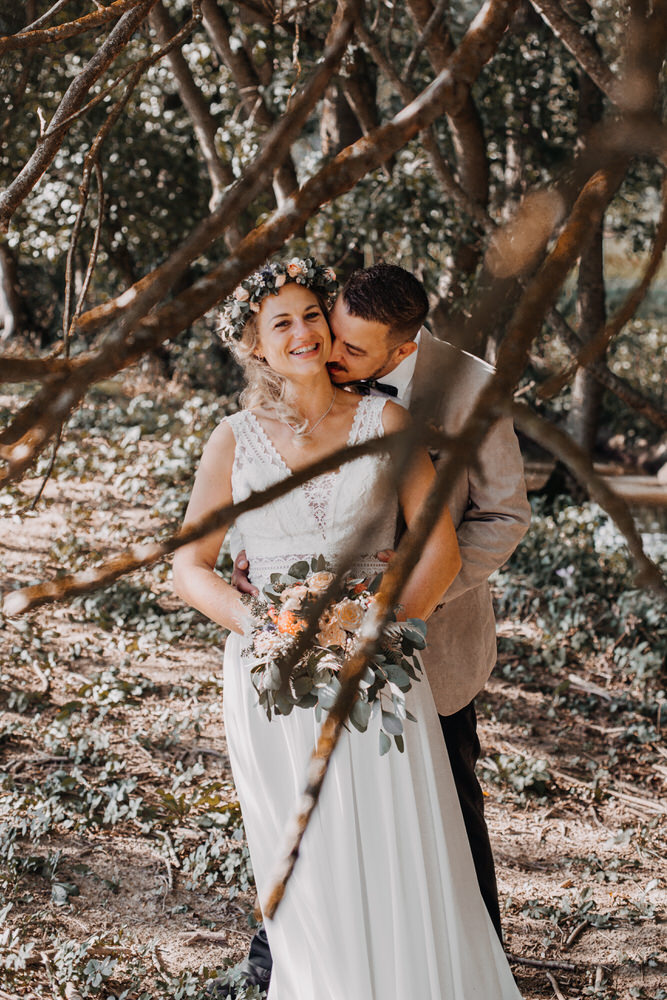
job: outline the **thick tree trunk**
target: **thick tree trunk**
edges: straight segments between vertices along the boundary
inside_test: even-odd
[[[584,341],[589,341],[604,324],[606,316],[603,264],[603,243],[601,225],[596,231],[593,239],[581,260],[578,281],[577,314],[579,331]],[[589,456],[593,455],[595,446],[604,387],[591,371],[584,368],[578,370],[573,383],[571,408],[568,420],[568,431]]]
[[[215,138],[218,127],[202,94],[194,80],[186,60],[180,49],[174,48],[165,56],[173,73],[181,100],[192,122],[194,132],[206,165],[212,188],[212,203],[216,201],[222,192],[234,179],[233,172],[219,157],[216,150]],[[166,44],[176,33],[178,29],[160,0],[151,12],[149,19],[161,45]]]
[[[203,0],[202,8],[204,25],[218,55],[230,71],[238,88],[241,101],[248,116],[252,116],[261,129],[269,130],[273,125],[276,119],[266,104],[260,88],[262,83],[257,68],[244,48],[238,48],[232,45],[232,28],[225,13],[215,0]],[[276,172],[273,179],[273,186],[276,202],[280,205],[298,186],[297,174],[292,160],[289,158]]]
[[[588,343],[605,324],[606,312],[603,252],[603,224],[602,220],[580,261],[577,290],[577,322],[580,338],[583,343]],[[571,409],[566,429],[591,458],[595,448],[601,404],[604,388],[591,372],[584,368],[578,370],[573,383]],[[603,97],[598,87],[584,71],[579,71],[579,98],[578,131],[582,138],[601,120],[603,113]],[[581,17],[591,17],[591,9],[586,0],[577,0],[577,11]]]
[[[456,156],[457,172],[460,185],[471,200],[482,206],[487,206],[489,193],[489,167],[483,126],[469,87],[461,87],[461,96],[456,111],[447,115]],[[460,276],[464,278],[475,272],[482,250],[480,241],[472,244],[461,241],[453,250],[453,264],[454,274],[448,288],[445,310],[461,293]],[[455,49],[447,28],[443,23],[431,33],[426,44],[426,50],[435,71],[440,73]],[[419,30],[423,31],[434,10],[431,0],[407,0],[411,15]]]
[[[7,342],[18,333],[23,332],[24,314],[18,283],[16,260],[11,250],[5,242],[0,242],[0,342]]]
[[[325,157],[333,157],[343,149],[357,141],[363,134],[358,120],[338,84],[334,83],[328,88],[323,101],[321,120],[320,133],[322,152]]]

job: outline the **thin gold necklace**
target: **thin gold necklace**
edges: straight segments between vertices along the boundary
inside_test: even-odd
[[[296,435],[300,437],[310,436],[314,431],[322,422],[330,412],[334,404],[336,396],[336,387],[333,387],[333,392],[330,403],[326,409],[313,425],[308,427],[304,430],[299,430],[287,421],[283,421],[292,431]]]

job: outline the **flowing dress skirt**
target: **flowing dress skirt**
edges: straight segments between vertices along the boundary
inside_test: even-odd
[[[480,894],[439,721],[426,676],[408,694],[408,707],[419,721],[405,723],[405,753],[394,747],[382,757],[378,749],[379,720],[372,721],[367,733],[345,732],[334,754],[318,806],[306,832],[294,873],[275,918],[265,924],[274,962],[268,1000],[519,1000],[520,996]],[[227,640],[224,668],[224,717],[233,774],[240,801],[260,902],[268,896],[276,866],[284,851],[286,827],[304,790],[306,769],[319,729],[313,710],[294,709],[290,716],[267,720],[240,654],[240,638],[233,633]]]

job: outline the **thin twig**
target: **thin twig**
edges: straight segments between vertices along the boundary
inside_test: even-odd
[[[551,985],[555,995],[556,1000],[565,1000],[565,999],[554,976],[553,976],[551,972],[547,972],[546,977]]]
[[[25,29],[12,35],[0,37],[0,53],[35,47],[50,43],[57,43],[89,31],[123,15],[139,5],[140,0],[114,0],[109,6],[79,18],[72,22],[67,22],[52,28],[31,30]]]
[[[589,920],[583,920],[575,927],[566,940],[563,947],[567,951],[576,942],[586,928],[591,926]]]
[[[613,393],[625,404],[648,419],[663,430],[667,430],[667,411],[659,406],[655,400],[649,398],[619,375],[614,372],[600,359],[587,364],[586,368],[603,386]],[[558,309],[554,309],[549,312],[547,320],[553,331],[562,337],[572,352],[578,353],[585,344],[580,335],[567,321]],[[541,395],[540,389],[537,396]]]
[[[522,965],[533,968],[548,969],[570,972],[577,972],[577,967],[571,963],[555,960],[533,959],[510,953],[506,953],[507,960],[512,964]]]
[[[62,441],[64,424],[61,424],[54,437],[52,451],[48,466],[37,491],[27,509],[31,511],[35,510],[51,477],[55,464],[58,451]]]
[[[218,945],[223,946],[229,944],[229,939],[227,934],[221,931],[216,931],[199,929],[192,933],[182,939],[181,943],[186,946],[193,946],[201,943]]]
[[[57,0],[57,2],[36,20],[22,29],[22,32],[32,31],[42,27],[53,16],[60,12],[71,0]]]
[[[428,43],[439,22],[449,7],[451,0],[439,0],[432,12],[404,67],[403,76],[405,80],[409,80],[414,72],[419,58],[425,47]]]

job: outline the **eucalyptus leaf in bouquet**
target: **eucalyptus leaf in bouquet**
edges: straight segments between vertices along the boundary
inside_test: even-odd
[[[355,652],[365,615],[375,600],[381,576],[369,581],[348,575],[343,580],[340,596],[320,614],[315,642],[296,663],[285,683],[279,664],[290,652],[296,639],[312,619],[313,609],[334,580],[334,573],[322,555],[309,561],[303,560],[292,565],[286,573],[274,573],[263,590],[263,597],[246,597],[254,619],[243,656],[251,662],[252,682],[258,693],[259,704],[270,720],[274,714],[288,715],[295,708],[314,709],[318,717],[333,706],[340,690],[338,674],[346,659]],[[349,722],[360,732],[366,732],[372,719],[379,717],[380,754],[387,753],[393,743],[403,752],[403,722],[414,718],[407,709],[405,697],[414,682],[419,681],[422,667],[418,652],[426,646],[426,624],[418,619],[398,620],[394,617],[386,623],[378,648],[365,669]]]

